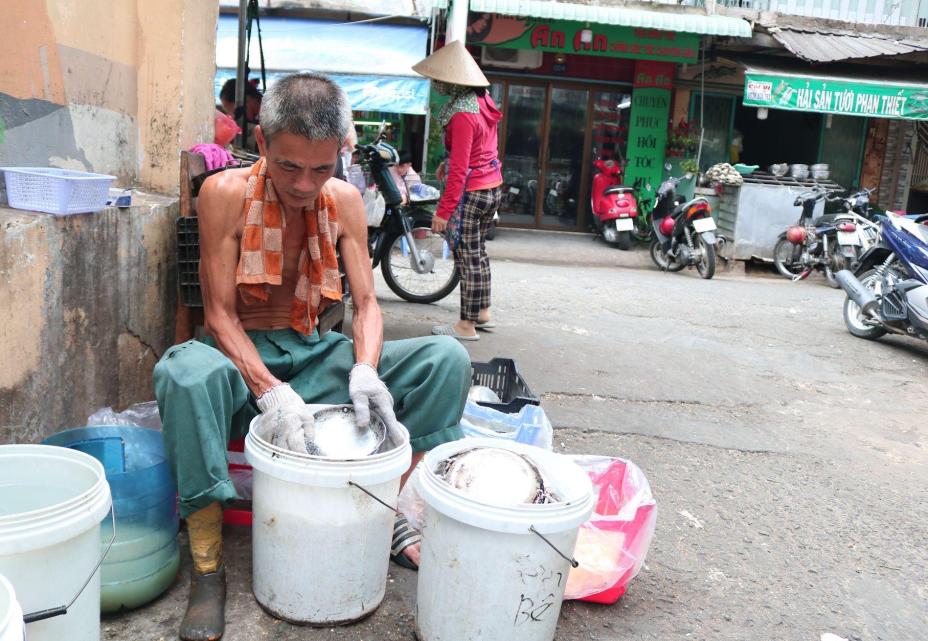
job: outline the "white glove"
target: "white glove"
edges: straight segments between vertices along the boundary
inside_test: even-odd
[[[349,395],[354,406],[358,426],[363,427],[369,425],[371,408],[377,412],[384,421],[389,429],[397,424],[393,408],[393,399],[384,382],[380,380],[377,370],[371,365],[367,363],[356,363],[349,374]]]
[[[262,414],[257,427],[259,436],[273,445],[293,452],[314,454],[318,453],[314,442],[315,436],[313,415],[306,407],[300,408],[290,406],[273,410]]]
[[[294,407],[301,408],[305,406],[305,402],[292,388],[288,383],[279,383],[266,391],[256,399],[257,406],[260,412],[265,413],[269,411],[286,407]]]

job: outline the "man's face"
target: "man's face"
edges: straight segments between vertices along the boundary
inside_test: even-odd
[[[234,101],[230,101],[222,99],[220,99],[221,104],[226,114],[231,117],[234,117],[234,111],[235,105]]]
[[[299,135],[288,133],[277,133],[269,145],[258,125],[255,136],[259,147],[260,154],[266,158],[267,170],[279,198],[285,207],[294,209],[312,206],[323,185],[334,174],[338,152],[343,142],[336,139],[313,141]]]

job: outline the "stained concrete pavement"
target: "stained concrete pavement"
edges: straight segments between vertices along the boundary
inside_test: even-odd
[[[796,284],[770,276],[720,276],[707,282],[690,272],[668,275],[651,268],[645,251],[620,252],[588,237],[503,230],[493,243],[494,311],[500,327],[467,346],[474,361],[503,355],[514,358],[554,423],[556,451],[621,456],[635,461],[648,477],[659,506],[657,533],[644,569],[616,606],[565,603],[556,637],[559,641],[692,640],[733,641],[816,641],[827,631],[855,641],[924,639],[928,623],[928,554],[923,526],[928,520],[928,428],[920,413],[927,400],[928,346],[899,337],[865,342],[846,333],[841,316],[842,295],[818,279]],[[226,528],[230,591],[227,640],[278,639],[411,640],[415,608],[415,574],[392,566],[385,602],[371,618],[350,627],[318,630],[283,624],[261,611],[250,594],[250,533],[244,528]],[[104,639],[173,639],[184,610],[189,560],[185,552],[183,577],[165,596],[143,609],[104,620]],[[457,318],[456,294],[434,305],[414,305],[397,300],[377,277],[387,339],[427,334],[432,324]]]

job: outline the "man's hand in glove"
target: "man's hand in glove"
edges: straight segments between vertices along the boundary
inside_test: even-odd
[[[270,411],[287,407],[303,408],[306,404],[303,400],[292,388],[288,383],[278,383],[257,397],[256,401],[258,409],[262,413],[266,413]]]
[[[349,376],[349,395],[354,406],[358,426],[363,427],[369,425],[371,409],[377,412],[384,421],[388,428],[394,427],[397,423],[393,408],[393,399],[385,384],[380,379],[376,368],[367,363],[361,362],[353,366]]]

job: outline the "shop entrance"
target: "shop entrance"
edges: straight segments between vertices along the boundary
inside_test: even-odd
[[[521,79],[491,79],[491,95],[504,114],[500,129],[500,157],[503,166],[504,190],[500,211],[501,221],[506,226],[585,232],[590,222],[589,186],[593,157],[624,159],[627,138],[630,92],[614,88],[599,88],[587,85],[533,81]]]

